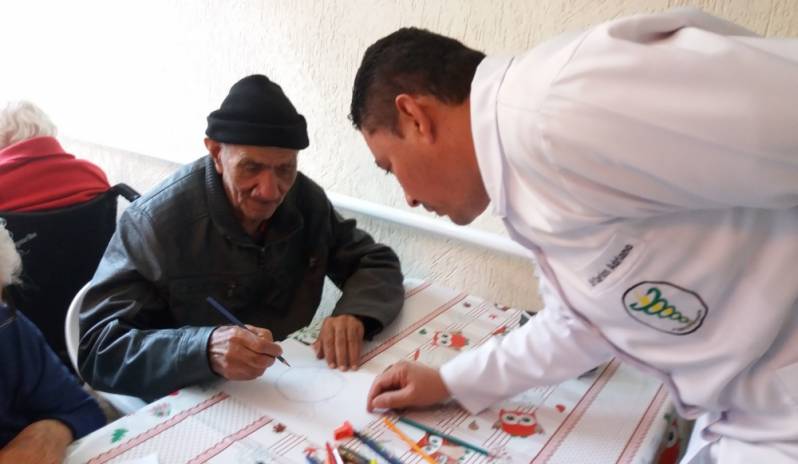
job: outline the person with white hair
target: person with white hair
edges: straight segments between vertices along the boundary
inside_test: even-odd
[[[55,209],[87,201],[107,191],[110,187],[105,174],[99,167],[85,160],[78,159],[64,150],[56,138],[56,127],[41,109],[26,100],[7,104],[0,114],[0,184],[4,185],[0,192],[0,211],[14,211],[19,212]]]
[[[14,243],[2,219],[0,219],[0,464],[13,463],[60,463],[64,459],[66,447],[74,440],[82,437],[104,425],[105,418],[98,405],[77,383],[47,344],[38,329],[26,317],[5,301],[2,289],[15,282],[21,269],[21,260]]]

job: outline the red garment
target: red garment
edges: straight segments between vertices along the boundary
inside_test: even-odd
[[[58,141],[52,137],[36,137],[13,144],[0,151],[0,211],[11,211],[24,212],[59,208],[87,201],[107,191],[110,187],[105,174],[99,167],[85,160],[81,160],[65,152]]]

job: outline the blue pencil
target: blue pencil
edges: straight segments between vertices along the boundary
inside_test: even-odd
[[[256,335],[257,337],[257,334],[248,328],[226,308],[219,302],[214,298],[209,296],[205,299],[211,306],[232,323]],[[276,358],[285,365],[290,367],[290,364],[281,356],[277,356]]]
[[[368,437],[356,431],[352,431],[357,439],[366,445],[383,458],[392,464],[404,464],[399,459],[395,457],[391,454],[384,448],[375,441]]]

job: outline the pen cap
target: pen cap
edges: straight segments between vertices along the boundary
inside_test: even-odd
[[[345,421],[341,426],[337,427],[334,431],[334,440],[342,440],[354,437],[354,430],[352,425],[349,421]]]

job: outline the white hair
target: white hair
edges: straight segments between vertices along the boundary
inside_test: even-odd
[[[18,252],[15,244],[9,232],[5,226],[5,221],[0,217],[0,290],[18,281],[18,276],[21,270],[21,258]]]
[[[35,137],[46,136],[55,136],[57,132],[56,127],[45,113],[35,105],[27,101],[18,101],[8,103],[4,109],[0,112],[0,150],[15,143]]]

